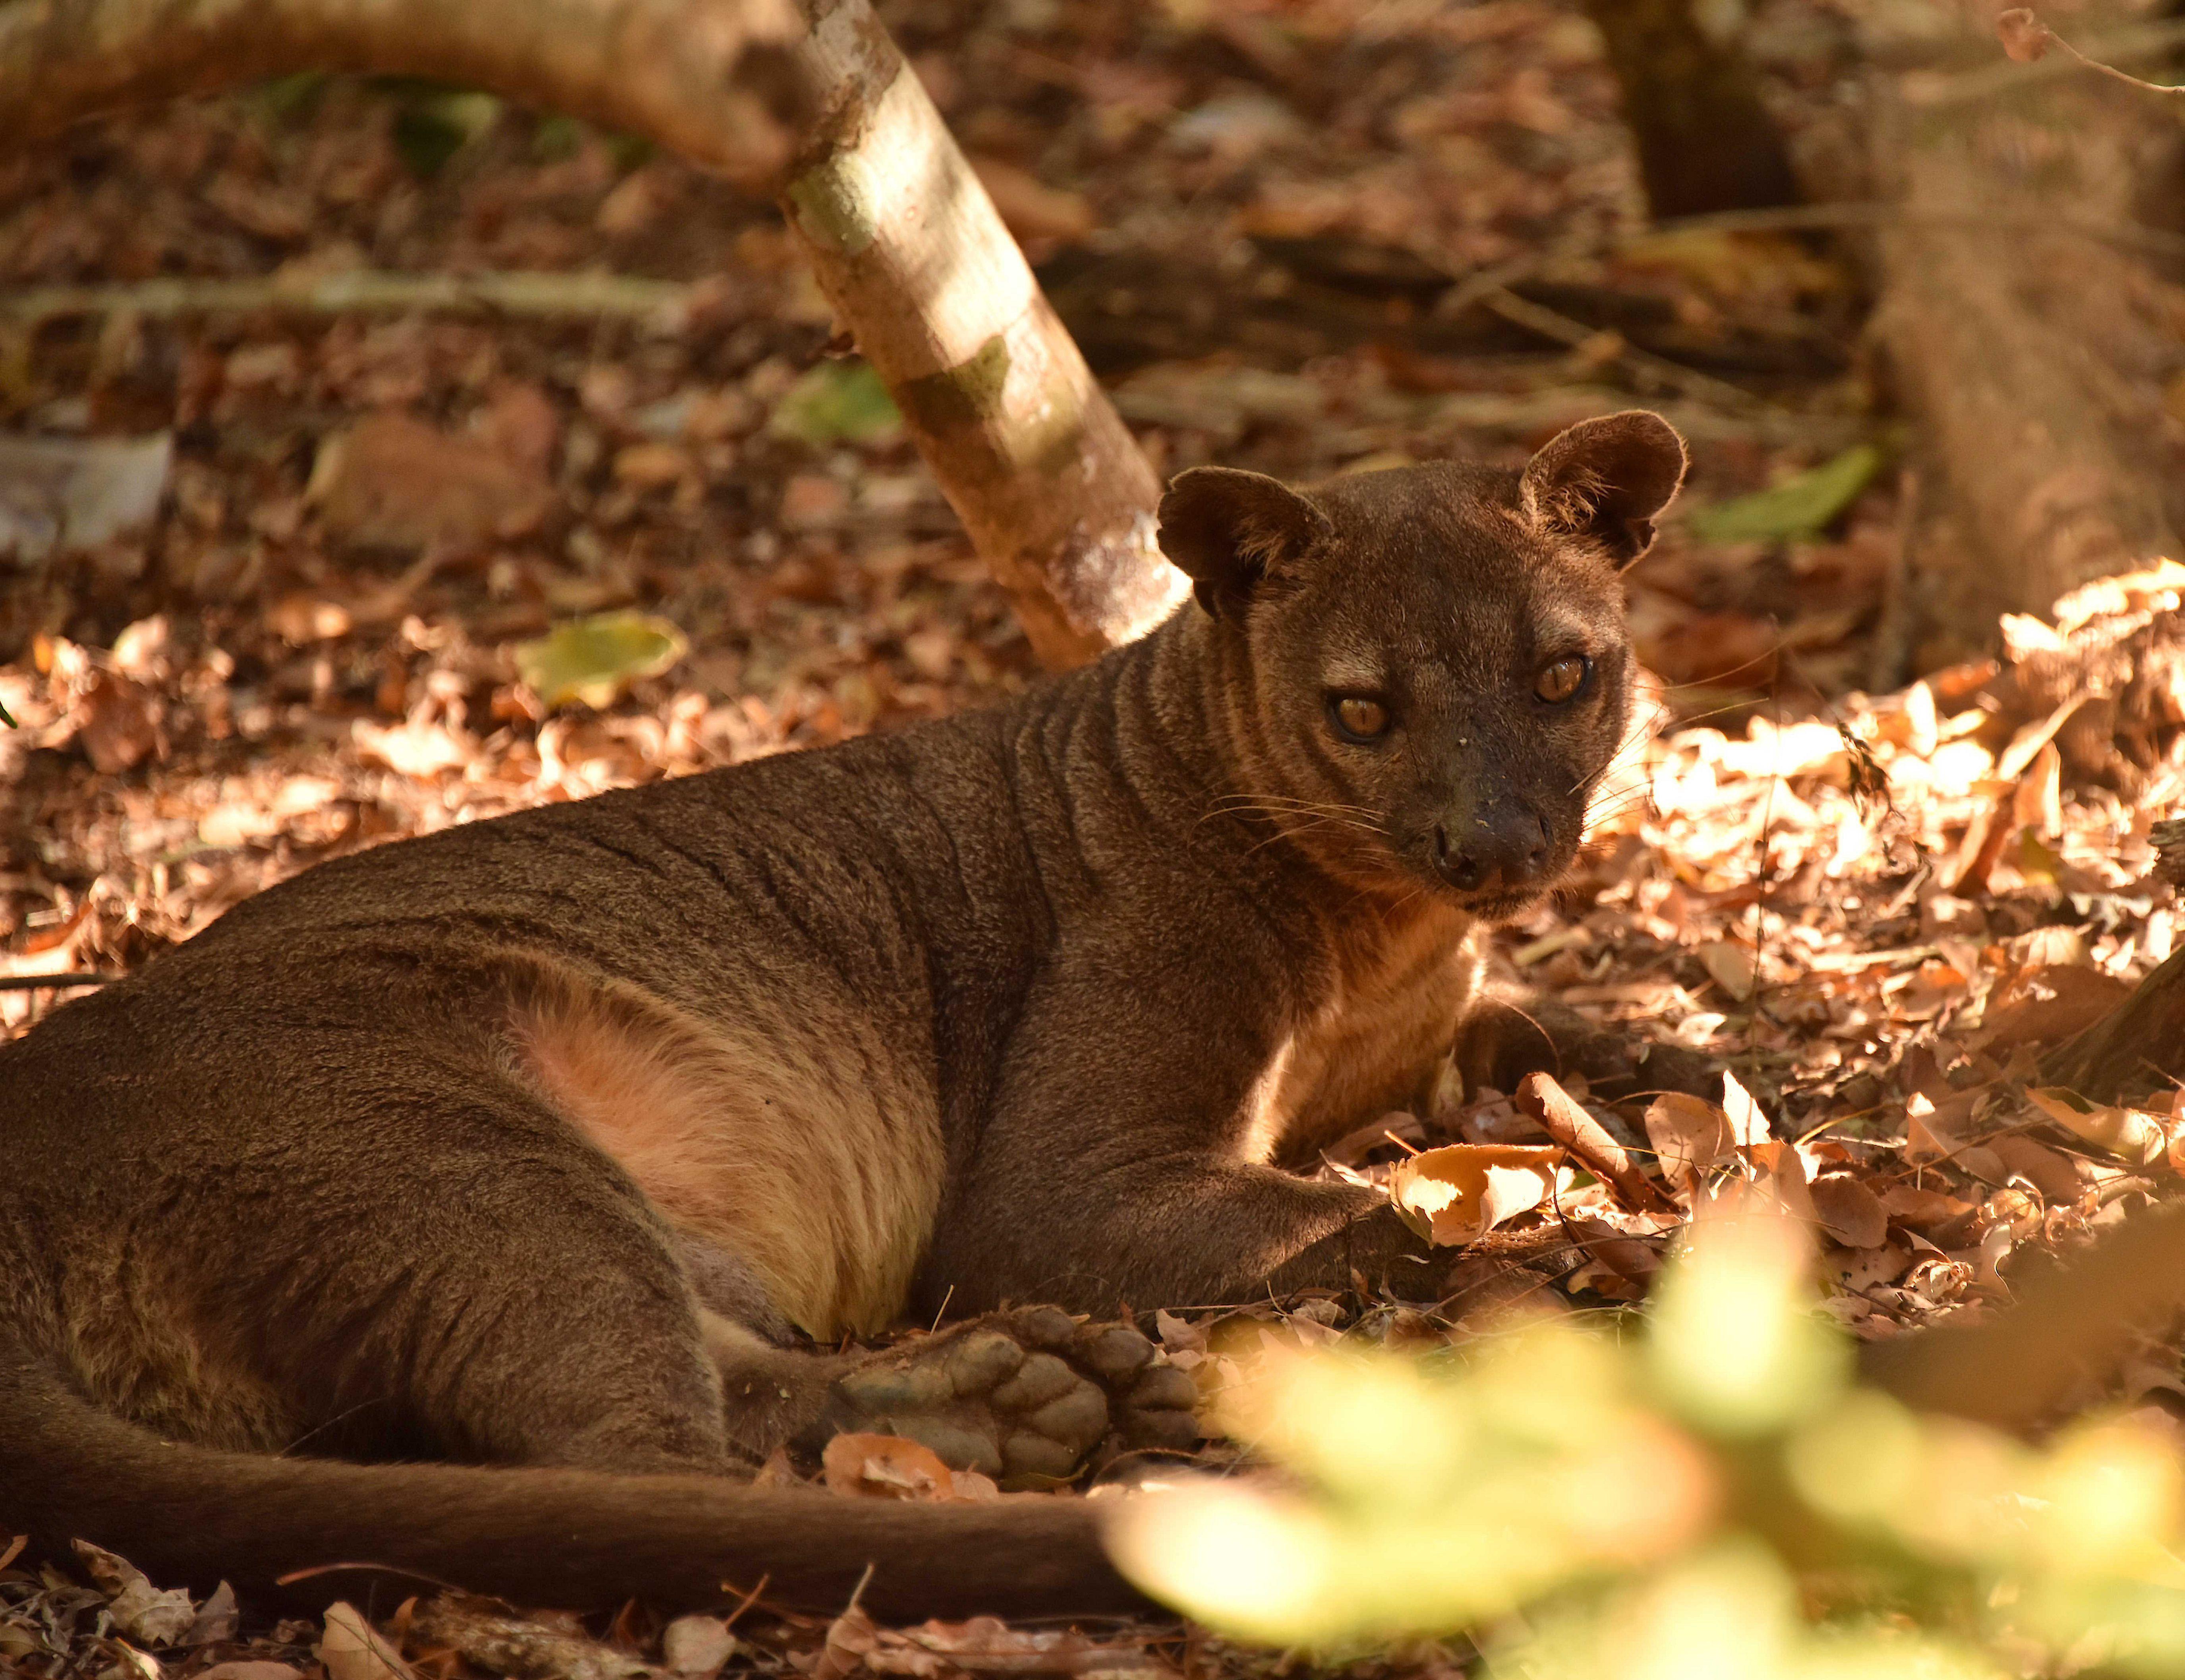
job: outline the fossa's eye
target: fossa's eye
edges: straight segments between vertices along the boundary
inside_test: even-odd
[[[1540,699],[1551,704],[1560,704],[1568,701],[1583,688],[1591,670],[1591,661],[1583,656],[1573,655],[1558,658],[1542,667],[1535,679],[1534,692]]]
[[[1328,700],[1328,712],[1338,734],[1347,740],[1361,743],[1378,739],[1387,732],[1392,719],[1386,706],[1378,700],[1361,695],[1333,695]]]

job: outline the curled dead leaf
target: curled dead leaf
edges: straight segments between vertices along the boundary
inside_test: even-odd
[[[1435,1245],[1458,1246],[1473,1242],[1489,1230],[1546,1200],[1558,1182],[1559,1147],[1458,1144],[1425,1152],[1399,1164],[1389,1176],[1389,1192],[1398,1215],[1416,1232]]]
[[[1989,1145],[2013,1179],[2023,1179],[2050,1203],[2069,1205],[2076,1202],[2082,1187],[2076,1168],[2065,1155],[2021,1134],[2003,1134],[1992,1140]]]
[[[360,1613],[345,1601],[335,1601],[325,1611],[322,1634],[316,1652],[327,1671],[329,1680],[413,1680],[413,1672],[394,1646],[375,1630]]]
[[[1997,14],[1996,32],[2006,54],[2016,64],[2032,64],[2045,57],[2051,42],[2050,32],[2030,8],[2012,8]]]
[[[2037,1087],[2026,1091],[2026,1100],[2043,1115],[2077,1137],[2137,1164],[2148,1164],[2162,1157],[2169,1141],[2161,1118],[2143,1109],[2094,1103],[2063,1087]]]
[[[130,1638],[154,1646],[172,1645],[186,1638],[197,1620],[196,1606],[186,1591],[156,1589],[144,1574],[120,1556],[81,1540],[73,1543],[75,1553],[96,1586],[109,1598],[108,1609],[116,1627]]]
[[[1643,1122],[1666,1180],[1682,1192],[1692,1180],[1736,1159],[1736,1139],[1727,1115],[1718,1106],[1683,1092],[1669,1092],[1654,1100],[1646,1112]]]
[[[1629,1281],[1642,1285],[1649,1282],[1662,1267],[1658,1243],[1620,1230],[1604,1220],[1576,1215],[1569,1222],[1570,1228],[1590,1257]]]
[[[828,1441],[823,1454],[824,1479],[830,1490],[840,1493],[903,1499],[932,1500],[950,1499],[954,1493],[953,1472],[931,1448],[906,1437],[866,1432],[843,1432]]]
[[[718,1616],[691,1614],[670,1621],[661,1635],[664,1665],[675,1674],[707,1680],[718,1673],[735,1651],[737,1642],[724,1620]]]

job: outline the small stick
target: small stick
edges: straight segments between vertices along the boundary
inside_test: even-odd
[[[59,974],[48,975],[0,976],[0,991],[30,991],[46,989],[74,989],[109,984],[126,977],[115,974]]]
[[[1550,1075],[1535,1072],[1520,1082],[1516,1101],[1562,1147],[1610,1188],[1627,1211],[1645,1214],[1675,1214],[1679,1212],[1661,1188],[1647,1177],[1629,1153]]]
[[[2015,64],[2030,64],[2042,59],[2051,47],[2057,47],[2084,68],[2103,74],[2136,89],[2172,98],[2185,98],[2185,87],[2156,84],[2132,75],[2115,67],[2087,57],[2047,27],[2031,8],[2021,7],[2004,10],[1996,17],[1997,35],[2006,53]]]

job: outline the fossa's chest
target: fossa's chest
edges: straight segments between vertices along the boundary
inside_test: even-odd
[[[1432,915],[1359,949],[1337,966],[1320,1004],[1294,1024],[1271,1055],[1252,1092],[1245,1152],[1249,1158],[1288,1164],[1310,1163],[1318,1149],[1382,1112],[1405,1106],[1450,1047],[1460,1021],[1480,992],[1485,962],[1469,918],[1453,913]]]

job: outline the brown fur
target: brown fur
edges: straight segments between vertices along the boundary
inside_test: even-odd
[[[1438,1271],[1370,1192],[1282,1170],[1412,1091],[1463,1025],[1484,1068],[1556,1049],[1495,1026],[1473,932],[1546,890],[1575,852],[1588,793],[1624,735],[1630,678],[1618,579],[1682,472],[1682,446],[1653,416],[1622,416],[1564,433],[1521,476],[1448,465],[1353,477],[1304,495],[1248,473],[1187,473],[1163,505],[1163,540],[1200,597],[1149,638],[1012,705],[918,730],[467,826],[328,864],[247,902],[141,975],[64,1008],[0,1055],[0,1527],[108,1543],[157,1573],[262,1582],[299,1566],[370,1561],[534,1600],[703,1602],[767,1574],[776,1596],[826,1605],[876,1562],[871,1604],[891,1613],[1104,1608],[1130,1602],[1070,1501],[982,1512],[880,1510],[734,1487],[724,1471],[849,1404],[951,1407],[934,1430],[1016,1471],[1068,1463],[1110,1415],[1150,1415],[1176,1398],[1132,1337],[1102,1340],[1050,1314],[883,1369],[804,1344],[931,1314],[1045,1300],[1081,1313],[1226,1300],[1374,1273],[1430,1290]],[[1366,744],[1333,734],[1333,697],[1371,688],[1394,722]],[[1534,695],[1542,663],[1584,655],[1590,675],[1566,705]]]

